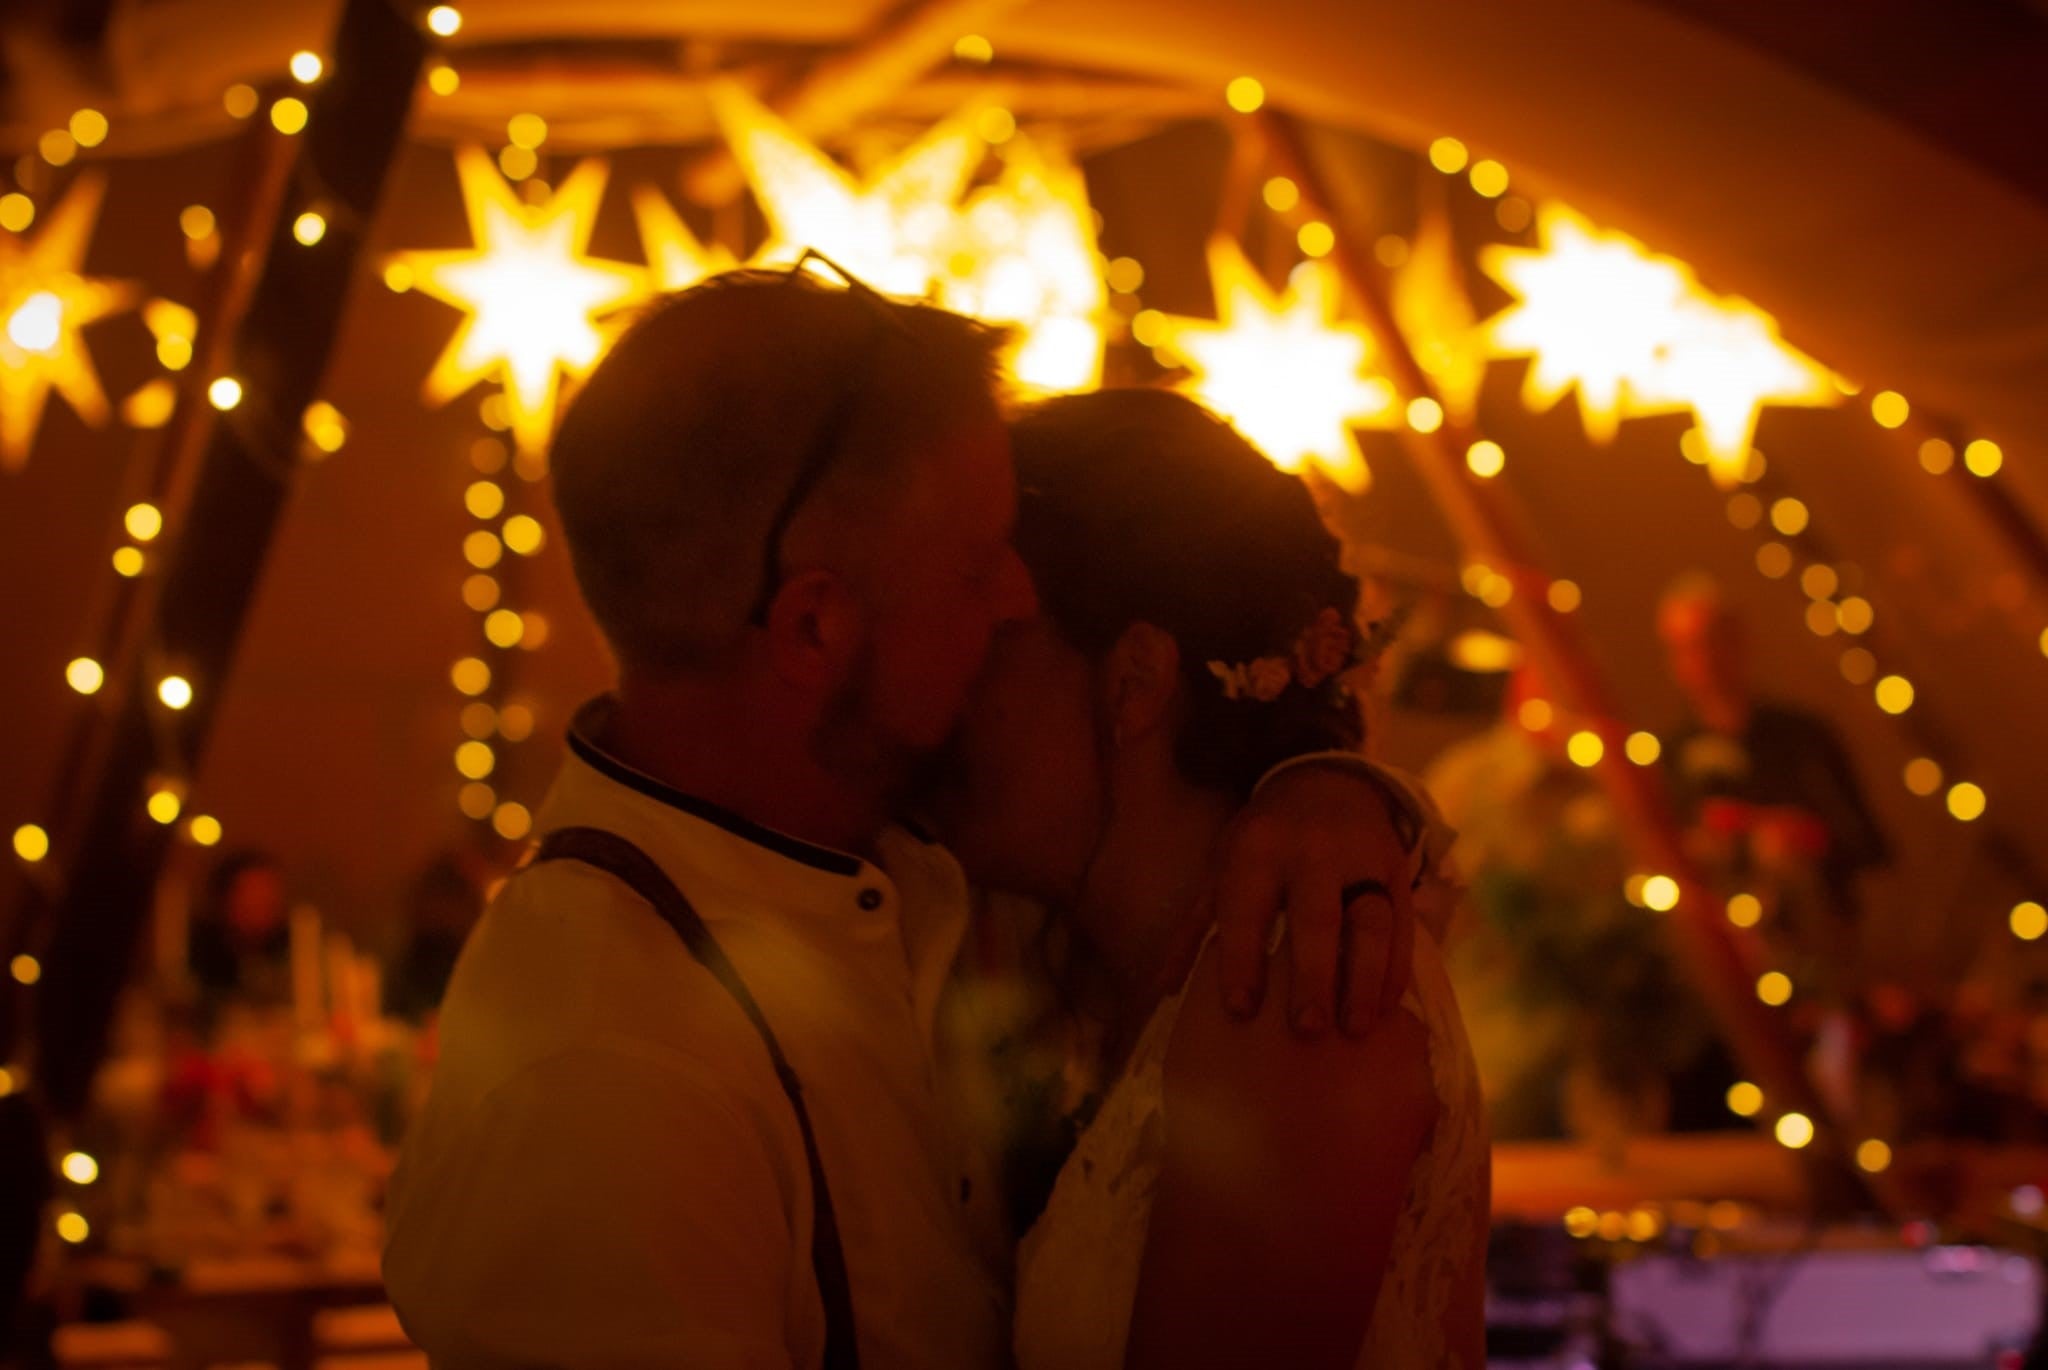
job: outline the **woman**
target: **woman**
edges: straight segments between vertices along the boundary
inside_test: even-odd
[[[1358,593],[1306,490],[1196,404],[1161,391],[1111,391],[1050,401],[1013,427],[1021,494],[1017,542],[1038,586],[1045,614],[1000,640],[962,736],[968,789],[948,838],[980,881],[1029,893],[1057,909],[1074,952],[1062,969],[1063,990],[1098,1024],[1099,1064],[1113,1081],[1019,1251],[1016,1350],[1021,1367],[1480,1365],[1488,1168],[1477,1080],[1435,940],[1418,931],[1411,992],[1365,1040],[1297,1040],[1276,992],[1251,1027],[1224,1020],[1197,899],[1217,837],[1265,772],[1290,757],[1359,744],[1358,685],[1366,657],[1351,621]],[[1419,882],[1429,859],[1421,811],[1402,789]]]

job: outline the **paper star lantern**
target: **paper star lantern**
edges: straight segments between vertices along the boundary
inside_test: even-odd
[[[442,404],[482,380],[502,381],[516,439],[523,450],[538,451],[547,444],[564,380],[585,376],[601,357],[605,342],[598,319],[645,296],[646,272],[637,266],[585,256],[608,173],[603,161],[584,160],[539,207],[523,203],[483,150],[463,148],[455,160],[475,247],[463,250],[402,252],[395,259],[411,268],[418,288],[467,314],[426,380],[424,391],[428,403]]]
[[[1653,253],[1628,235],[1601,229],[1562,205],[1547,204],[1539,211],[1539,248],[1489,247],[1480,254],[1480,266],[1518,298],[1484,327],[1491,355],[1532,357],[1524,385],[1524,400],[1534,409],[1546,409],[1575,387],[1587,433],[1598,442],[1612,439],[1621,418],[1692,409],[1718,473],[1740,468],[1746,460],[1758,410],[1764,404],[1816,405],[1840,401],[1829,372],[1782,341],[1772,318],[1745,301],[1715,295],[1701,287],[1685,263]]]
[[[1107,303],[1093,216],[1081,171],[1068,160],[1017,134],[1004,146],[1004,170],[996,182],[975,192],[958,218],[937,295],[947,308],[1016,328],[1018,337],[1006,362],[1011,375],[1028,388],[1050,391],[1078,390],[1099,384]]]
[[[0,230],[0,464],[13,471],[27,462],[50,393],[54,389],[86,423],[97,427],[107,420],[109,405],[80,332],[86,324],[131,306],[140,294],[132,283],[84,277],[80,273],[104,195],[104,181],[95,175],[80,176],[31,239]]]
[[[1528,355],[1532,358],[1523,386],[1524,401],[1532,410],[1545,411],[1575,387],[1587,436],[1601,442],[1612,441],[1623,413],[1649,412],[1629,388],[1646,376],[1659,348],[1668,344],[1683,300],[1696,288],[1681,263],[1655,256],[1625,234],[1604,233],[1561,204],[1545,204],[1539,214],[1539,249],[1492,245],[1480,252],[1480,267],[1517,297],[1517,302],[1488,322],[1484,331],[1489,354],[1500,357]]]
[[[987,147],[964,114],[942,122],[865,178],[854,177],[770,111],[734,86],[715,88],[711,101],[723,132],[771,226],[772,239],[759,257],[768,263],[793,262],[806,247],[820,251],[879,291],[904,296],[926,295],[941,267],[960,200]]]
[[[1440,212],[1425,216],[1414,237],[1407,262],[1393,283],[1392,302],[1395,318],[1419,364],[1429,375],[1449,415],[1463,424],[1474,418],[1486,364],[1485,339],[1476,325],[1476,316],[1459,269],[1449,217]]]
[[[1219,319],[1215,321],[1165,316],[1159,345],[1183,358],[1193,373],[1185,388],[1229,420],[1282,470],[1299,471],[1313,464],[1348,491],[1362,493],[1371,478],[1351,432],[1354,427],[1391,428],[1400,414],[1393,385],[1370,368],[1374,346],[1364,326],[1336,321],[1340,287],[1335,268],[1325,260],[1305,261],[1296,268],[1285,291],[1277,295],[1251,266],[1234,240],[1219,238],[1211,241],[1208,255]]]
[[[1710,474],[1723,488],[1738,484],[1747,468],[1760,408],[1765,404],[1812,407],[1839,404],[1842,396],[1831,371],[1782,341],[1773,318],[1744,300],[1725,298],[1711,304],[1691,303],[1682,312],[1678,335],[1639,385],[1640,393],[1654,406],[1670,405],[1691,408],[1705,446]]]
[[[720,244],[702,244],[668,200],[651,185],[637,185],[632,192],[632,204],[654,289],[665,292],[682,291],[712,276],[737,267],[737,259]]]

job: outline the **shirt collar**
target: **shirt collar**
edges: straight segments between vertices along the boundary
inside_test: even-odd
[[[603,748],[596,738],[615,705],[610,696],[591,701],[578,711],[570,726],[566,745],[574,756],[601,775],[640,794],[710,824],[774,854],[836,876],[853,877],[860,874],[865,864],[860,857],[800,839],[754,822],[730,810],[676,788],[637,769]]]

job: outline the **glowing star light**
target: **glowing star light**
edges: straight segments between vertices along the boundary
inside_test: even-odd
[[[1099,383],[1107,296],[1099,260],[1093,217],[1081,171],[1064,157],[1054,155],[1019,135],[1004,145],[1004,171],[994,183],[974,193],[958,220],[937,296],[946,307],[1016,329],[1018,336],[1007,362],[1012,376],[1028,388],[1069,392]]]
[[[1585,429],[1594,440],[1610,441],[1621,418],[1692,409],[1718,479],[1728,480],[1745,465],[1761,405],[1832,405],[1841,399],[1830,372],[1783,342],[1772,318],[1746,301],[1705,291],[1684,263],[1656,254],[1625,234],[1603,230],[1562,205],[1546,204],[1539,213],[1539,249],[1495,245],[1481,252],[1480,266],[1518,298],[1485,326],[1486,345],[1492,356],[1532,356],[1523,394],[1531,409],[1546,409],[1576,386]]]
[[[654,288],[661,291],[681,291],[738,265],[735,257],[721,245],[701,243],[669,201],[650,185],[639,185],[633,189],[632,205]]]
[[[1774,319],[1746,301],[1731,298],[1712,303],[1691,303],[1683,310],[1676,339],[1641,383],[1641,392],[1652,405],[1675,404],[1691,408],[1705,445],[1710,473],[1724,487],[1738,484],[1747,466],[1760,407],[1765,404],[1807,406],[1837,405],[1842,397],[1830,371],[1780,340]]]
[[[1184,359],[1193,373],[1187,389],[1228,418],[1280,468],[1296,472],[1313,463],[1354,494],[1365,490],[1370,476],[1350,431],[1354,427],[1392,428],[1401,413],[1392,385],[1369,368],[1374,347],[1364,327],[1335,320],[1340,285],[1334,267],[1325,260],[1304,261],[1294,271],[1285,292],[1276,296],[1233,240],[1218,238],[1211,241],[1209,260],[1219,320],[1213,321],[1167,316],[1162,325],[1160,345]]]
[[[12,232],[0,232],[0,466],[16,470],[27,461],[50,392],[55,389],[84,421],[96,427],[105,422],[109,405],[79,331],[87,324],[131,306],[140,293],[132,284],[79,275],[103,197],[105,182],[94,176],[80,176],[37,233],[25,243]]]
[[[760,256],[768,263],[792,262],[807,246],[821,252],[880,291],[904,296],[924,296],[939,270],[958,203],[987,148],[965,113],[939,124],[864,179],[855,178],[778,117],[736,87],[715,88],[711,102],[724,134],[772,228],[772,241]]]
[[[1484,326],[1488,351],[1495,356],[1533,356],[1524,383],[1524,401],[1532,410],[1545,411],[1576,386],[1585,430],[1595,441],[1611,441],[1623,414],[1643,412],[1629,388],[1645,376],[1659,348],[1667,344],[1682,301],[1694,287],[1686,269],[1670,259],[1655,257],[1626,235],[1604,233],[1563,205],[1545,204],[1539,214],[1540,249],[1492,245],[1480,252],[1480,266],[1518,299]]]
[[[427,379],[424,392],[428,403],[442,404],[482,380],[501,379],[511,413],[513,433],[523,450],[537,451],[547,443],[564,377],[581,378],[598,362],[606,343],[597,319],[644,296],[646,271],[639,267],[585,256],[607,175],[604,163],[592,159],[577,166],[541,207],[523,204],[484,151],[467,147],[457,153],[457,168],[475,248],[466,250],[402,252],[394,259],[411,269],[417,288],[467,313]]]

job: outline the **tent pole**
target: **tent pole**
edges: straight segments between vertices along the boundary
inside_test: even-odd
[[[1404,443],[1468,556],[1508,577],[1514,594],[1500,611],[1548,680],[1572,708],[1597,724],[1608,758],[1590,772],[1615,805],[1636,858],[1645,870],[1670,875],[1680,886],[1680,902],[1666,919],[1678,952],[1736,1057],[1764,1089],[1772,1118],[1795,1110],[1822,1124],[1829,1120],[1808,1080],[1793,1040],[1750,990],[1751,968],[1686,846],[1671,800],[1657,771],[1623,761],[1625,736],[1603,676],[1571,619],[1548,608],[1549,577],[1540,570],[1518,511],[1502,490],[1469,474],[1462,453],[1481,433],[1447,413],[1442,426],[1428,434],[1403,429]],[[1435,387],[1409,347],[1378,276],[1364,267],[1353,249],[1359,236],[1340,232],[1330,259],[1362,312],[1391,380],[1404,399],[1436,398]],[[1256,117],[1277,167],[1297,183],[1313,212],[1332,222],[1332,198],[1294,118],[1269,111]],[[1814,1145],[1845,1166],[1856,1138],[1843,1134],[1847,1119],[1834,1119],[1835,1127],[1817,1126]]]
[[[50,900],[38,984],[27,1016],[27,1080],[0,1103],[0,1323],[12,1325],[26,1286],[50,1183],[43,1124],[75,1118],[87,1101],[137,934],[146,921],[172,830],[147,818],[144,803],[155,773],[168,762],[189,772],[202,754],[290,487],[304,409],[314,399],[333,348],[357,257],[405,128],[426,41],[414,21],[383,0],[345,0],[328,54],[328,79],[304,97],[311,113],[267,215],[252,215],[251,239],[268,244],[241,300],[228,291],[212,337],[223,340],[221,371],[242,381],[242,402],[213,422],[195,462],[164,472],[182,516],[153,593],[132,612],[132,649],[118,662],[110,708],[101,717],[67,816],[75,827],[55,833],[63,871]],[[191,706],[173,710],[158,700],[158,677],[173,671],[194,683]],[[316,247],[300,247],[292,234],[297,214],[317,207],[329,229]],[[183,398],[190,408],[207,377],[201,373]]]

